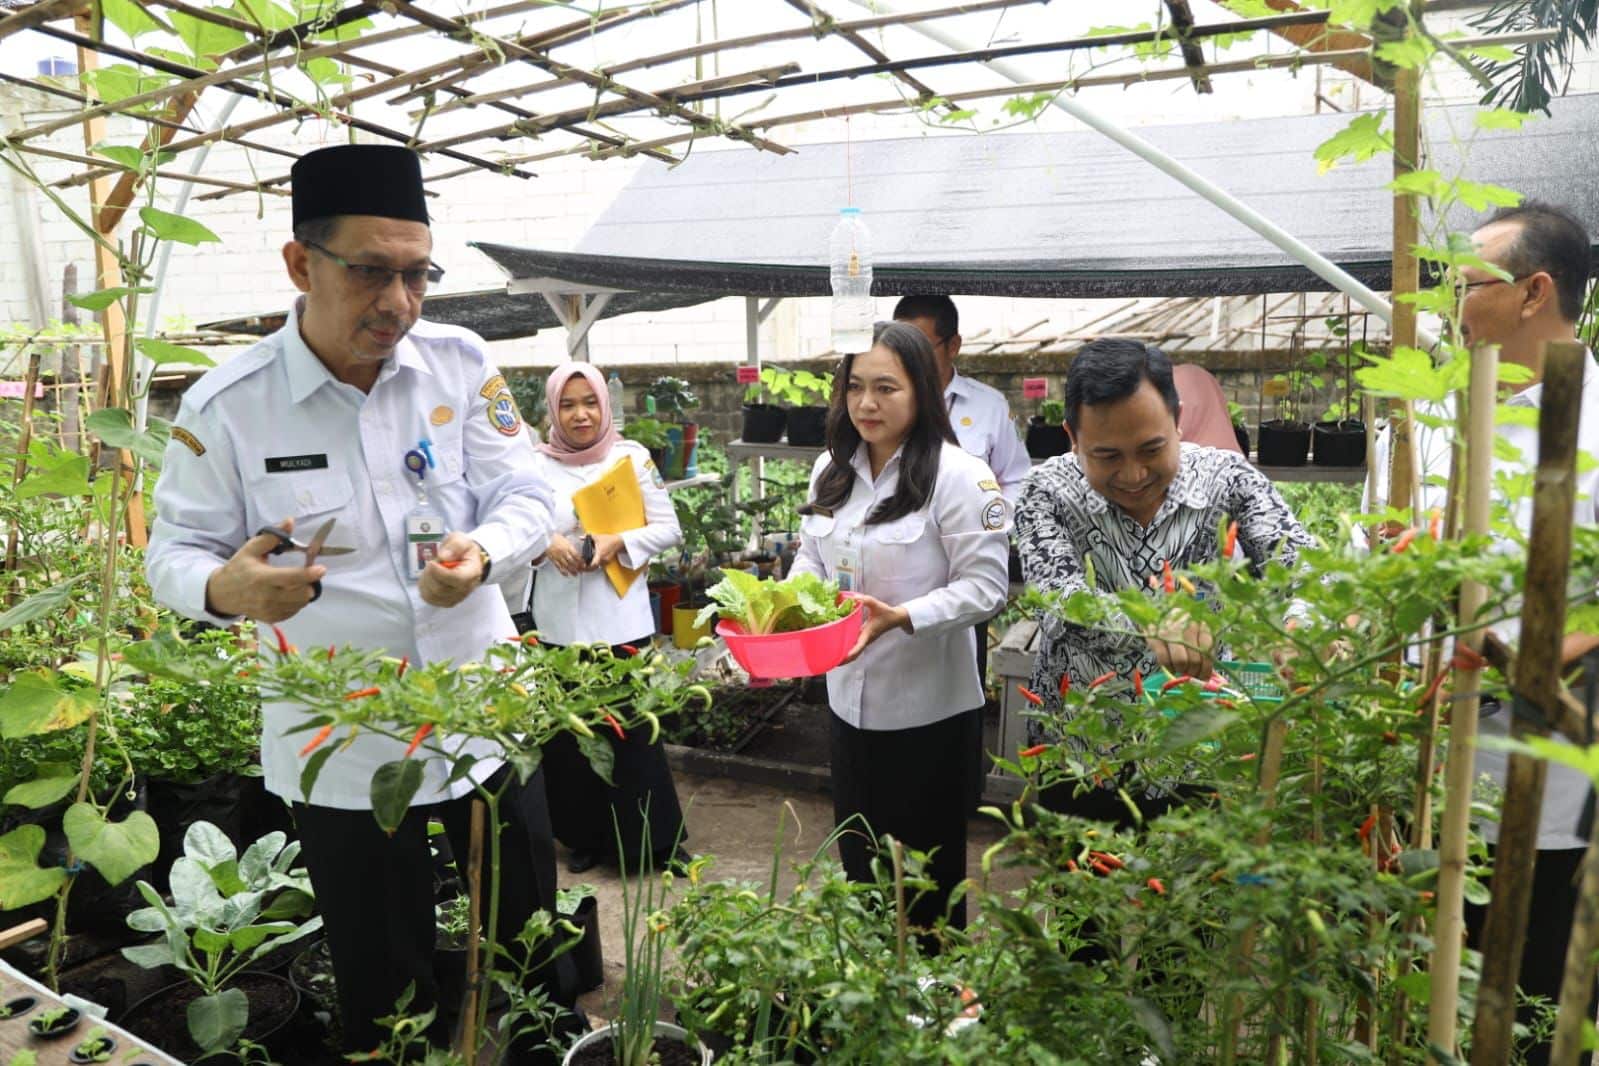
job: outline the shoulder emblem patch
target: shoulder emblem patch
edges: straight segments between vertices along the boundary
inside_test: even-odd
[[[520,413],[502,375],[496,375],[485,383],[479,391],[487,401],[486,415],[492,427],[504,436],[516,436],[521,432],[522,424]]]
[[[983,479],[977,483],[980,490],[995,492],[1000,492],[1000,485],[993,479]]]
[[[984,529],[990,531],[997,531],[1006,527],[1007,509],[1005,501],[1001,498],[997,498],[990,501],[983,509],[982,518]]]
[[[172,426],[170,430],[170,436],[185,445],[195,456],[199,457],[205,454],[206,448],[192,433],[182,427]]]
[[[656,488],[664,488],[664,483],[660,472],[652,458],[646,458],[645,462],[645,466],[650,475],[652,482]]]

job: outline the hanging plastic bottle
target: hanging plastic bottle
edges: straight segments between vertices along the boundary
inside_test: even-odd
[[[610,407],[614,426],[618,431],[625,425],[625,398],[624,385],[617,372],[613,370],[607,380]]]
[[[866,352],[871,346],[875,313],[871,294],[872,266],[869,232],[857,207],[847,207],[840,210],[840,218],[830,237],[830,275],[832,299],[831,316],[832,345],[835,351],[842,353]]]

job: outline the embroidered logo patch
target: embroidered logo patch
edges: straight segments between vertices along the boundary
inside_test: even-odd
[[[973,419],[969,416],[963,416],[960,424],[964,427],[969,427],[973,425]]]
[[[997,531],[1003,529],[1006,523],[1006,505],[1004,499],[993,499],[983,509],[982,518],[984,529],[991,531]]]
[[[488,401],[486,414],[491,425],[500,433],[507,436],[514,436],[520,433],[522,426],[520,413],[503,377],[495,374],[480,390],[480,394]]]
[[[439,405],[433,409],[430,415],[430,421],[433,426],[442,426],[447,424],[454,419],[454,410],[450,407],[446,405]]]
[[[985,491],[996,492],[1000,492],[1000,486],[995,480],[989,479],[983,479],[978,482],[978,488]]]
[[[182,443],[198,457],[203,456],[206,451],[205,446],[189,431],[181,427],[173,426],[170,430],[170,436]]]
[[[653,460],[654,459],[645,459],[645,465],[650,475],[652,482],[656,488],[664,488],[664,483],[661,475]]]

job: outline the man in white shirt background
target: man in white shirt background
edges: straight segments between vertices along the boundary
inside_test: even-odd
[[[1463,266],[1462,336],[1467,345],[1498,344],[1500,360],[1530,369],[1532,380],[1515,386],[1507,405],[1537,409],[1541,406],[1544,344],[1575,340],[1592,266],[1590,238],[1581,222],[1569,211],[1543,202],[1529,201],[1493,214],[1472,236],[1479,257],[1510,275],[1505,279],[1477,266]],[[1558,1000],[1585,842],[1581,825],[1590,790],[1587,778],[1570,767],[1549,764],[1540,818],[1530,915],[1519,980],[1523,992]],[[1445,506],[1446,489],[1428,479],[1448,476],[1450,433],[1418,424],[1415,431],[1422,483],[1418,515]],[[1537,426],[1502,421],[1496,429],[1501,440],[1520,453],[1517,459],[1494,457],[1494,480],[1532,472],[1538,457]],[[1599,460],[1599,371],[1590,352],[1584,370],[1578,450]],[[1579,453],[1574,521],[1588,526],[1599,522],[1599,468],[1588,468]],[[1375,498],[1367,501],[1368,513],[1388,505],[1389,434],[1384,430],[1372,455],[1378,474]],[[1506,735],[1510,727],[1510,701],[1484,700],[1480,728],[1483,735]],[[1569,669],[1599,645],[1599,636],[1574,632],[1565,637],[1562,662]],[[1503,752],[1478,749],[1475,771],[1503,783],[1507,758]],[[1511,503],[1511,519],[1524,535],[1531,529],[1531,495]],[[1468,907],[1468,936],[1478,948],[1486,908]],[[1519,619],[1511,619],[1494,629],[1511,644],[1519,637]],[[1547,1045],[1530,1049],[1526,1062],[1537,1066],[1549,1062]],[[1498,823],[1485,821],[1479,827],[1491,844],[1497,840]],[[1505,541],[1501,549],[1520,552],[1519,546]],[[1452,416],[1452,406],[1430,413]]]

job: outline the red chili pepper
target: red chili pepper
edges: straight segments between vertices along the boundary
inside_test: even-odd
[[[345,701],[352,701],[378,695],[381,690],[377,687],[363,688],[365,689],[354,690],[348,693],[343,697]]]
[[[1031,703],[1035,705],[1042,705],[1044,702],[1043,698],[1026,687],[1018,683],[1017,689],[1020,694]]]
[[[1395,541],[1392,547],[1392,552],[1396,554],[1404,552],[1415,539],[1419,531],[1416,527],[1410,527],[1403,531]]]
[[[402,678],[408,667],[408,656],[403,655],[397,668],[396,675],[396,679]]]
[[[1451,664],[1455,669],[1465,671],[1475,671],[1482,670],[1487,664],[1485,658],[1478,652],[1466,645],[1457,644]]]
[[[1419,699],[1417,704],[1419,708],[1427,705],[1438,692],[1444,681],[1446,676],[1441,669],[1434,677]]]
[[[1069,692],[1071,685],[1069,674],[1063,672],[1058,689],[1059,695],[1063,697]]]
[[[1151,877],[1146,882],[1149,888],[1153,890],[1157,895],[1166,896],[1166,891],[1165,887],[1159,878]]]
[[[1392,731],[1384,731],[1381,735],[1381,739],[1385,745],[1393,746],[1399,744],[1399,738],[1396,732]]]
[[[445,560],[435,559],[433,561],[443,568],[450,570],[456,569],[464,563],[465,559]]]
[[[1234,521],[1229,524],[1224,537],[1221,552],[1223,558],[1230,558],[1235,550],[1238,534],[1238,523]]]
[[[1429,525],[1429,534],[1435,541],[1442,539],[1442,520],[1440,512],[1437,508],[1433,508],[1430,514]]]
[[[1079,868],[1075,860],[1071,859],[1068,859],[1066,864],[1067,868],[1071,872],[1078,872]]]
[[[1376,813],[1371,813],[1364,819],[1359,828],[1358,833],[1358,837],[1363,844],[1368,842],[1376,822]]]
[[[1160,691],[1163,693],[1182,684],[1195,680],[1192,675],[1183,675],[1169,680],[1162,685]]]
[[[503,642],[521,644],[522,642],[522,637],[518,636],[503,637]]]
[[[521,636],[520,641],[524,646],[529,647],[537,646],[539,641],[535,633],[530,632]]]
[[[253,675],[253,671],[248,669],[245,669],[238,671],[237,676],[241,679],[248,679]]]
[[[1176,584],[1172,569],[1168,560],[1162,560],[1162,586],[1165,593],[1170,594],[1174,593],[1176,589]]]
[[[1217,706],[1230,710],[1236,708],[1236,703],[1232,699],[1220,698],[1215,701]]]
[[[434,727],[432,723],[424,723],[417,730],[413,736],[405,753],[404,757],[409,758],[417,749],[426,737],[430,734]]]
[[[300,757],[307,757],[330,736],[334,728],[334,724],[330,723],[319,729],[309,742],[300,750]]]
[[[1090,866],[1094,871],[1102,876],[1108,876],[1113,872],[1111,867],[1098,858],[1091,862]]]
[[[1254,752],[1250,752],[1239,756],[1238,761],[1244,762],[1253,761],[1258,757],[1258,753]]]
[[[1135,697],[1140,698],[1144,697],[1144,686],[1142,677],[1140,671],[1134,669],[1132,679]]]
[[[621,649],[626,652],[631,656],[636,656],[639,652],[637,647],[629,644],[620,645]]]
[[[1048,750],[1051,745],[1045,744],[1039,744],[1017,752],[1019,758],[1030,758],[1039,756]]]
[[[280,655],[287,655],[290,651],[290,645],[284,633],[279,626],[273,624],[271,629],[277,639],[278,651]]]
[[[335,658],[336,652],[336,645],[330,644],[327,650],[327,658],[330,662]]]
[[[1125,867],[1125,863],[1116,856],[1110,853],[1099,851],[1092,851],[1091,856],[1103,862],[1114,869],[1121,869]]]
[[[1424,890],[1419,893],[1422,902],[1429,902],[1433,901],[1435,897],[1435,892],[1428,890]]]
[[[607,712],[604,716],[604,721],[609,724],[619,738],[625,740],[626,735],[616,718],[611,714]]]
[[[1093,689],[1112,679],[1117,675],[1112,671],[1101,675],[1090,682],[1088,688]]]
[[[1221,689],[1223,681],[1219,674],[1213,674],[1210,679],[1205,682],[1203,690],[1208,693],[1215,693]]]

